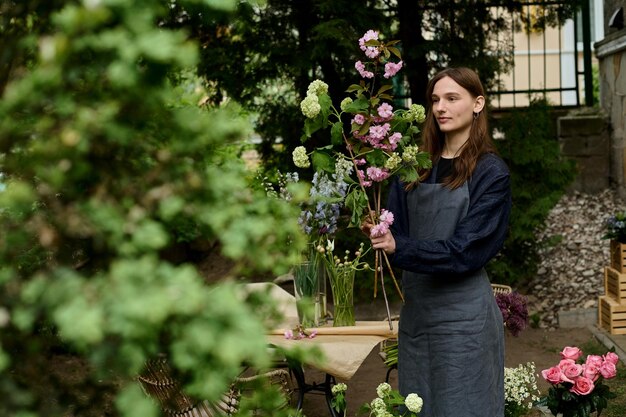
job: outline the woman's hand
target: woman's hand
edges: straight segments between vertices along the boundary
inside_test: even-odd
[[[386,233],[381,236],[375,237],[370,237],[371,242],[373,249],[380,249],[384,251],[388,255],[395,253],[396,247],[396,243],[391,231],[387,231]]]
[[[368,220],[364,220],[360,228],[367,236],[370,240],[373,248],[382,250],[388,254],[393,254],[396,249],[395,239],[390,231],[388,231],[382,235],[374,237],[372,235],[372,229],[375,225]],[[371,212],[371,217],[374,218],[373,212]]]

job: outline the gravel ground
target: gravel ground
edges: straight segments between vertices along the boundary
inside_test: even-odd
[[[609,216],[626,209],[625,201],[611,188],[594,195],[575,192],[563,196],[548,216],[545,229],[539,232],[539,241],[545,245],[540,251],[540,263],[537,274],[530,282],[524,291],[529,299],[529,310],[531,314],[538,313],[541,318],[539,325],[543,328],[554,328],[558,326],[558,312],[576,309],[597,307],[598,296],[604,294],[604,268],[609,265],[609,241],[601,238],[605,232],[605,221]]]

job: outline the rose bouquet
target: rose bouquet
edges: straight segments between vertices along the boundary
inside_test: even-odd
[[[368,216],[368,222],[374,225],[369,232],[374,236],[385,234],[393,222],[393,216],[381,208],[383,185],[396,174],[404,182],[413,182],[419,179],[418,173],[421,169],[430,168],[431,162],[428,154],[419,150],[416,141],[420,125],[425,119],[424,107],[415,104],[406,109],[393,109],[392,84],[388,81],[400,71],[403,65],[400,52],[396,46],[397,41],[383,42],[377,31],[369,30],[359,40],[359,46],[366,59],[355,62],[355,68],[361,77],[359,84],[352,84],[346,91],[353,96],[343,99],[337,111],[328,94],[328,85],[317,79],[309,85],[306,98],[301,102],[301,110],[305,117],[303,142],[320,130],[330,128],[330,144],[308,152],[304,146],[297,147],[293,153],[294,164],[300,168],[314,167],[316,173],[325,172],[333,177],[340,160],[351,164],[350,177],[344,177],[348,184],[342,203],[351,211],[349,227],[359,227]],[[375,297],[379,279],[388,310],[383,271],[387,268],[401,297],[400,289],[384,251],[377,251],[375,259]]]
[[[563,417],[589,417],[592,412],[597,412],[598,417],[607,405],[607,400],[615,397],[615,394],[611,393],[608,386],[603,383],[603,379],[610,379],[616,376],[616,369],[619,359],[615,353],[609,352],[603,356],[595,355],[588,355],[586,359],[582,360],[583,352],[577,347],[565,347],[561,353],[562,359],[559,364],[541,372],[543,378],[551,384],[547,397],[542,401],[554,415],[561,413]]]
[[[387,382],[379,384],[377,388],[377,397],[368,404],[364,404],[361,408],[361,412],[369,413],[369,416],[379,417],[412,416],[410,417],[418,416],[423,406],[423,399],[414,393],[409,394],[404,398],[398,391],[393,389]]]

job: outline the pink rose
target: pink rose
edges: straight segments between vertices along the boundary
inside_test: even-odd
[[[584,364],[583,367],[583,376],[592,380],[593,381],[597,380],[600,374],[599,373],[599,368],[593,364]]]
[[[601,366],[604,361],[604,360],[601,356],[597,355],[588,355],[588,356],[585,363],[589,365],[590,364],[598,368]]]
[[[583,352],[577,347],[572,347],[566,346],[560,354],[563,359],[571,359],[575,361],[579,359],[582,356]]]
[[[609,352],[604,356],[604,360],[612,363],[616,366],[619,360],[619,356],[613,352]]]
[[[550,383],[555,384],[557,384],[561,382],[561,370],[560,368],[555,366],[545,370],[541,370],[541,374],[544,379]]]
[[[591,393],[594,389],[594,385],[593,381],[583,376],[577,378],[574,384],[570,389],[570,391],[576,394],[581,395],[587,395]]]
[[[583,372],[583,366],[578,364],[573,363],[575,364],[570,364],[561,369],[566,378],[572,380],[576,378],[582,374]]]
[[[562,370],[568,366],[575,364],[575,361],[571,359],[562,359],[557,366]]]
[[[615,364],[611,362],[607,361],[606,361],[600,366],[599,370],[600,374],[606,379],[610,379],[615,377],[617,372]]]

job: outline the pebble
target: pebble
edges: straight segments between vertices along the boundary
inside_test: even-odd
[[[604,295],[604,267],[610,265],[609,256],[609,241],[601,238],[605,232],[605,221],[612,215],[626,208],[624,200],[611,188],[597,194],[574,192],[564,195],[550,212],[546,220],[545,227],[537,231],[538,243],[542,245],[551,242],[559,242],[552,246],[539,250],[540,259],[536,277],[532,278],[521,292],[527,295],[530,315],[537,314],[540,318],[539,327],[553,329],[558,327],[558,312],[582,308],[597,308],[598,295]]]

